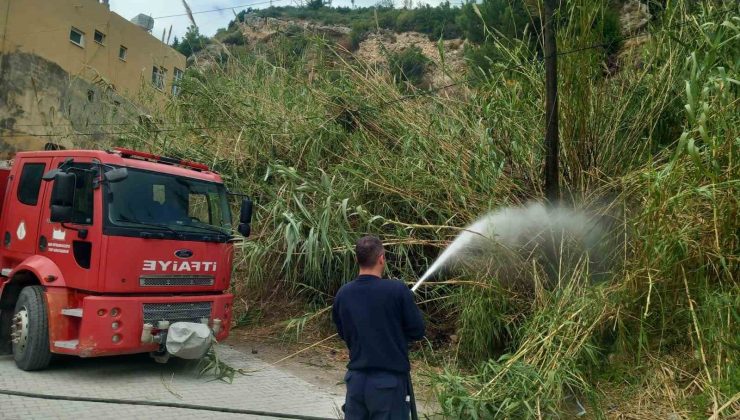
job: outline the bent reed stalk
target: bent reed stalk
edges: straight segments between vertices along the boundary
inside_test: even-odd
[[[613,227],[618,243],[603,280],[593,282],[595,266],[586,259],[575,258],[553,265],[534,254],[497,256],[485,264],[455,267],[420,289],[436,344],[447,351],[443,368],[429,370],[444,415],[455,418],[504,418],[568,416],[580,405],[596,416],[606,415],[608,390],[645,386],[631,401],[610,400],[616,410],[650,406],[654,416],[737,412],[740,287],[738,281],[739,128],[737,43],[740,38],[740,18],[730,2],[668,2],[644,43],[621,59],[617,72],[605,71],[605,51],[594,48],[560,58],[561,150],[565,206],[595,211]],[[378,234],[387,245],[390,276],[414,280],[459,232],[480,215],[504,206],[518,206],[541,197],[543,66],[517,43],[494,43],[489,47],[521,66],[515,70],[495,71],[510,64],[494,62],[483,80],[436,93],[399,89],[385,68],[359,63],[323,39],[295,33],[276,37],[272,48],[250,47],[188,72],[181,84],[181,95],[168,104],[163,120],[180,123],[181,131],[156,131],[156,121],[121,139],[122,144],[206,163],[222,174],[230,188],[250,193],[255,201],[254,239],[240,243],[232,289],[238,295],[254,300],[280,294],[298,297],[314,307],[325,307],[339,287],[354,276],[353,242],[360,234]],[[600,42],[590,29],[609,2],[565,1],[557,40],[562,51]],[[667,370],[675,380],[664,387],[650,385]],[[682,359],[680,368],[666,362],[655,368],[654,360]]]

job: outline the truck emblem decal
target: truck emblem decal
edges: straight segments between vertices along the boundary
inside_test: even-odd
[[[183,258],[184,259],[189,258],[193,255],[193,251],[192,251],[188,249],[181,249],[176,251],[175,252],[175,256],[179,258]]]
[[[65,241],[66,235],[66,230],[53,228],[52,237],[53,240],[61,241]]]
[[[180,272],[203,271],[207,272],[209,271],[213,272],[217,271],[217,263],[210,261],[172,261],[150,260],[144,260],[142,271],[161,271]]]
[[[23,221],[21,221],[17,229],[16,233],[17,237],[19,240],[23,240],[26,236],[26,231],[25,222]]]

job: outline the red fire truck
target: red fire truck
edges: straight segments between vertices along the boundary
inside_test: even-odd
[[[12,351],[18,367],[24,370],[44,369],[54,353],[89,357],[149,352],[160,360],[169,356],[165,342],[171,325],[184,322],[204,325],[216,340],[227,338],[232,317],[232,295],[228,294],[232,264],[234,239],[228,193],[220,176],[202,164],[119,148],[111,151],[51,151],[18,153],[9,169],[0,169],[0,236],[0,354]],[[244,236],[249,235],[252,207],[251,200],[243,199],[237,231]]]

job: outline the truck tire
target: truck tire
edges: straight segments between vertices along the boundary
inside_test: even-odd
[[[49,365],[51,358],[48,324],[48,316],[44,296],[44,289],[40,286],[28,286],[22,290],[17,301],[12,322],[12,334],[14,359],[18,368],[27,371],[44,369]]]
[[[12,347],[10,339],[10,330],[11,322],[13,314],[11,310],[4,310],[4,311],[0,309],[0,355],[5,355],[12,354]]]

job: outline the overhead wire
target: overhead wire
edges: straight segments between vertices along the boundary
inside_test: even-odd
[[[271,4],[284,1],[294,1],[292,0],[266,0],[264,1],[249,3],[241,5],[237,5],[229,7],[217,8],[207,10],[191,12],[192,15],[217,12],[228,10],[232,10],[247,7],[258,5]],[[175,17],[189,16],[189,13],[182,13],[180,14],[176,14],[160,16],[153,17],[153,19],[163,19]]]
[[[634,33],[634,34],[622,37],[615,40],[572,49],[547,56],[535,57],[519,64],[497,69],[498,72],[503,72],[516,70],[524,67],[529,64],[540,61],[543,61],[553,56],[558,57],[569,55],[594,49],[600,48],[609,47],[627,40],[646,36],[642,33]],[[380,107],[399,102],[424,96],[459,85],[468,83],[471,81],[476,81],[483,80],[488,74],[484,74],[470,79],[455,82],[442,86],[430,89],[427,89],[422,92],[404,96],[381,103]],[[665,30],[675,29],[694,22],[688,19],[677,24],[669,25]],[[731,7],[710,13],[710,16],[731,11]]]
[[[220,412],[258,415],[274,417],[312,420],[322,418],[316,417],[256,410],[233,409],[222,407],[212,407],[189,404],[164,402],[78,397],[42,394],[7,390],[0,390],[0,394],[22,397],[49,399],[53,400],[132,405],[140,405]],[[383,103],[375,108],[379,110],[383,107],[399,102],[423,96],[427,96],[431,93],[443,90],[470,81],[464,80],[426,91],[421,95],[408,95]],[[612,42],[596,44],[557,53],[552,56],[562,56],[613,45],[616,42],[620,42],[643,35],[634,34],[624,37]],[[551,57],[551,56],[537,57],[519,64],[498,70],[502,71],[511,71],[523,67],[528,64]],[[214,129],[238,126],[242,127],[259,125],[260,123],[242,124],[206,127],[189,127],[184,129],[199,130]],[[109,135],[139,133],[136,131],[131,132],[109,133],[75,133],[67,135]],[[178,131],[182,128],[146,130],[150,132],[159,132]],[[52,136],[66,136],[51,134],[24,134],[24,136],[35,136],[39,137]],[[124,123],[101,123],[96,125],[127,125]],[[674,28],[691,23],[687,21],[677,25],[670,25]],[[192,14],[213,12],[217,10],[194,12]],[[178,124],[177,122],[166,123],[164,121],[161,125]]]
[[[255,2],[242,5],[237,5],[232,7],[228,7],[192,12],[192,14],[200,14],[216,12],[228,10],[232,10],[245,7],[294,1],[295,0],[262,0],[264,1]],[[36,31],[17,33],[10,33],[6,35],[7,37],[11,36],[15,38],[21,36],[40,34],[65,30],[69,30],[71,26],[67,25],[66,26]],[[162,16],[152,17],[152,19],[164,19],[176,17],[188,16],[188,13],[182,13],[180,14],[175,14]],[[101,26],[109,24],[109,20],[105,22],[95,23],[92,26]]]
[[[378,105],[363,105],[360,109],[372,109],[379,111],[385,107],[393,104],[422,97],[427,97],[434,93],[456,86],[478,80],[482,80],[489,75],[485,74],[471,79],[462,80],[412,94],[403,96],[382,102]],[[569,55],[599,48],[607,47],[631,39],[644,36],[641,32],[622,37],[613,41],[600,43],[559,52],[553,55],[557,57]],[[25,137],[29,136],[44,137],[56,137],[85,136],[139,134],[141,131],[124,131],[122,132],[105,132],[54,134],[43,133],[39,134],[31,134],[25,133],[17,135],[13,134],[2,137]],[[249,124],[236,124],[216,126],[190,127],[167,129],[146,129],[146,131],[152,133],[182,131],[192,131],[227,128],[234,128],[256,126],[265,123],[253,123]],[[530,59],[518,64],[497,69],[498,72],[503,72],[516,70],[538,61],[543,61],[551,56],[543,56]],[[694,22],[688,19],[663,29],[675,29]],[[134,126],[142,126],[135,123],[100,123],[99,125],[123,126],[127,125]],[[732,7],[711,12],[710,16],[731,11]],[[153,124],[170,125],[185,124],[181,122],[165,122]],[[335,118],[338,116],[330,116],[322,126]],[[20,126],[47,126],[42,124],[17,125]],[[325,118],[320,116],[305,117],[310,119]]]

